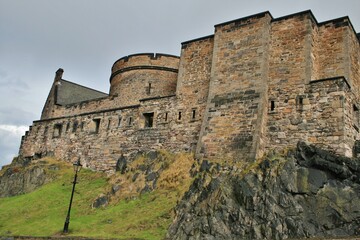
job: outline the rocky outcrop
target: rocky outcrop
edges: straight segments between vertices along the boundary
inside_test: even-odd
[[[206,167],[204,172],[200,172],[188,191],[175,209],[175,219],[168,231],[167,238],[172,239],[275,239],[321,237],[355,236],[360,234],[360,167],[359,160],[340,157],[306,144],[299,143],[296,150],[288,153],[286,157],[269,157],[250,169],[240,171],[235,168]]]
[[[58,170],[58,166],[54,165],[50,165],[45,161],[31,161],[31,159],[16,158],[12,163],[1,170],[0,175],[0,197],[8,197],[31,192],[46,183],[50,181],[52,178],[51,174],[48,174],[48,170]]]

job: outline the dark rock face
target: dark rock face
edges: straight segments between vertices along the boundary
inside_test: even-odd
[[[96,208],[105,207],[109,204],[109,197],[107,195],[103,194],[100,195],[100,196],[95,199],[95,200],[92,204],[92,208]]]
[[[7,197],[32,192],[37,188],[41,186],[50,180],[50,177],[46,174],[46,170],[43,166],[39,165],[29,166],[30,161],[26,159],[15,159],[12,164],[8,166],[0,176],[0,197]]]
[[[360,165],[359,160],[336,156],[324,151],[299,142],[296,152],[289,153],[286,159],[265,160],[252,172],[242,176],[232,171],[210,174],[205,171],[198,177],[175,209],[176,215],[173,223],[169,228],[167,238],[172,239],[275,239],[321,237],[339,237],[360,235]]]
[[[118,160],[116,166],[116,171],[118,171],[122,174],[124,174],[127,168],[127,162],[126,158],[122,155]]]

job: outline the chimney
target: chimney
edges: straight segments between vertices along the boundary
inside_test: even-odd
[[[59,68],[56,72],[56,73],[55,77],[54,82],[60,81],[62,78],[62,77],[64,70],[61,68]]]

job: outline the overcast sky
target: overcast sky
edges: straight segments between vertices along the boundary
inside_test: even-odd
[[[133,0],[129,1],[119,0],[0,0],[0,144],[0,166],[10,163],[13,157],[17,154],[21,138],[33,120],[38,120],[53,80],[56,70],[61,67],[65,70],[63,78],[108,93],[111,66],[118,58],[131,54],[146,52],[154,52],[180,55],[181,42],[213,34],[213,25],[265,11],[270,11],[274,18],[311,9],[319,23],[320,22],[345,16],[349,16],[356,31],[360,32],[360,0],[194,0]]]

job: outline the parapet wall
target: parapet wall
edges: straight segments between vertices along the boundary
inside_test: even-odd
[[[115,62],[112,68],[112,73],[110,79],[110,96],[118,97],[115,102],[119,105],[123,106],[137,104],[139,103],[139,99],[163,96],[167,96],[174,95],[176,90],[179,57],[162,54],[137,54],[122,58]]]

